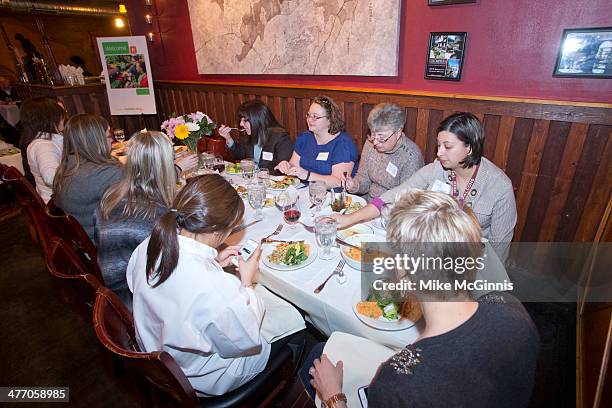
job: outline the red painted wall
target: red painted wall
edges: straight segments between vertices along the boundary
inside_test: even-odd
[[[197,81],[240,82],[378,88],[473,95],[521,97],[544,99],[612,103],[612,79],[553,78],[552,73],[564,28],[576,28],[612,26],[612,14],[609,0],[480,0],[474,4],[429,7],[426,0],[403,0],[402,6],[399,77],[317,76],[287,75],[199,75],[197,71],[187,0],[156,0],[162,39],[150,45],[152,71],[155,79]],[[423,78],[428,36],[430,31],[468,31],[468,41],[461,82],[429,80]],[[145,7],[142,0],[131,0],[127,3],[133,35],[143,35],[152,29],[144,22]]]

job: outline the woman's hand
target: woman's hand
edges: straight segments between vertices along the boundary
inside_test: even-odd
[[[289,174],[290,169],[293,167],[289,161],[282,161],[278,163],[278,164],[274,169],[279,171],[284,174]]]
[[[239,256],[240,252],[240,246],[228,246],[228,247],[219,252],[215,259],[221,267],[225,267],[231,265],[231,258],[234,256]]]
[[[222,124],[218,129],[218,131],[219,135],[226,139],[226,142],[229,143],[234,140],[232,138],[230,135],[231,129],[228,125]]]
[[[326,401],[333,396],[342,392],[343,376],[343,362],[339,360],[335,367],[326,354],[323,354],[320,360],[315,358],[313,367],[309,370],[309,374],[313,377],[311,384],[317,391],[322,401]]]
[[[187,171],[197,166],[198,164],[198,156],[192,153],[185,153],[175,158],[174,163],[183,171]]]
[[[299,166],[294,166],[290,168],[286,174],[292,176],[294,176],[302,180],[306,179],[307,176],[308,178],[308,171],[303,168]]]
[[[245,262],[241,256],[237,258],[239,263],[238,269],[240,276],[241,281],[244,286],[249,287],[253,285],[253,283],[257,282],[259,277],[259,262],[262,250],[261,244],[256,249],[246,262]]]

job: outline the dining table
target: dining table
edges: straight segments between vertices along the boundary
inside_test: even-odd
[[[360,300],[362,272],[347,263],[343,269],[346,278],[343,284],[333,276],[319,293],[315,293],[315,289],[332,273],[342,259],[339,248],[332,248],[333,258],[328,260],[320,259],[321,248],[312,248],[320,254],[309,264],[290,270],[281,270],[266,266],[263,258],[266,252],[265,247],[275,243],[264,243],[264,252],[260,261],[261,278],[259,283],[305,312],[306,318],[314,327],[327,336],[334,332],[343,332],[366,338],[394,349],[400,349],[415,341],[423,329],[423,319],[400,330],[396,330],[395,325],[389,325],[390,330],[373,327],[358,318],[354,307],[356,302]],[[254,223],[254,210],[245,198],[245,214],[243,224],[249,226],[238,232],[230,235],[226,241],[227,245],[243,245],[250,239],[257,241],[273,233],[279,225],[283,225],[282,230],[274,239],[295,241],[304,240],[312,246],[317,247],[315,233],[309,231],[301,224],[290,226],[285,223],[282,212],[275,206],[263,208],[263,220]],[[314,210],[311,206],[308,187],[299,184],[292,191],[296,194],[301,210],[300,221],[309,226],[314,224]],[[246,179],[239,175],[223,175],[235,186],[248,184]],[[283,190],[272,191],[268,190],[271,195],[278,196]],[[385,231],[376,227],[376,233],[384,237]]]
[[[20,149],[14,147],[13,145],[0,141],[0,163],[1,163],[7,166],[12,166],[16,168],[24,175],[24,171],[22,161],[22,155]]]

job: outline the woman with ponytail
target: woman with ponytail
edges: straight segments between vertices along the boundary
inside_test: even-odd
[[[234,188],[219,175],[213,174],[190,179],[174,200],[172,207],[156,222],[150,237],[141,243],[133,253],[127,268],[127,282],[133,294],[133,311],[136,334],[141,349],[148,352],[162,350],[172,355],[200,396],[220,395],[232,390],[249,381],[264,369],[272,348],[261,336],[261,327],[264,315],[264,304],[252,288],[259,273],[258,263],[261,252],[259,247],[245,263],[239,256],[239,277],[225,272],[222,268],[230,264],[232,256],[239,255],[238,247],[229,247],[219,252],[215,249],[222,244],[234,228],[242,222],[244,205]]]

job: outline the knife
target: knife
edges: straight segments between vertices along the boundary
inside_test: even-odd
[[[233,230],[232,231],[230,235],[234,234],[243,230],[261,221],[262,220],[255,220],[248,224],[244,224],[237,227]]]

